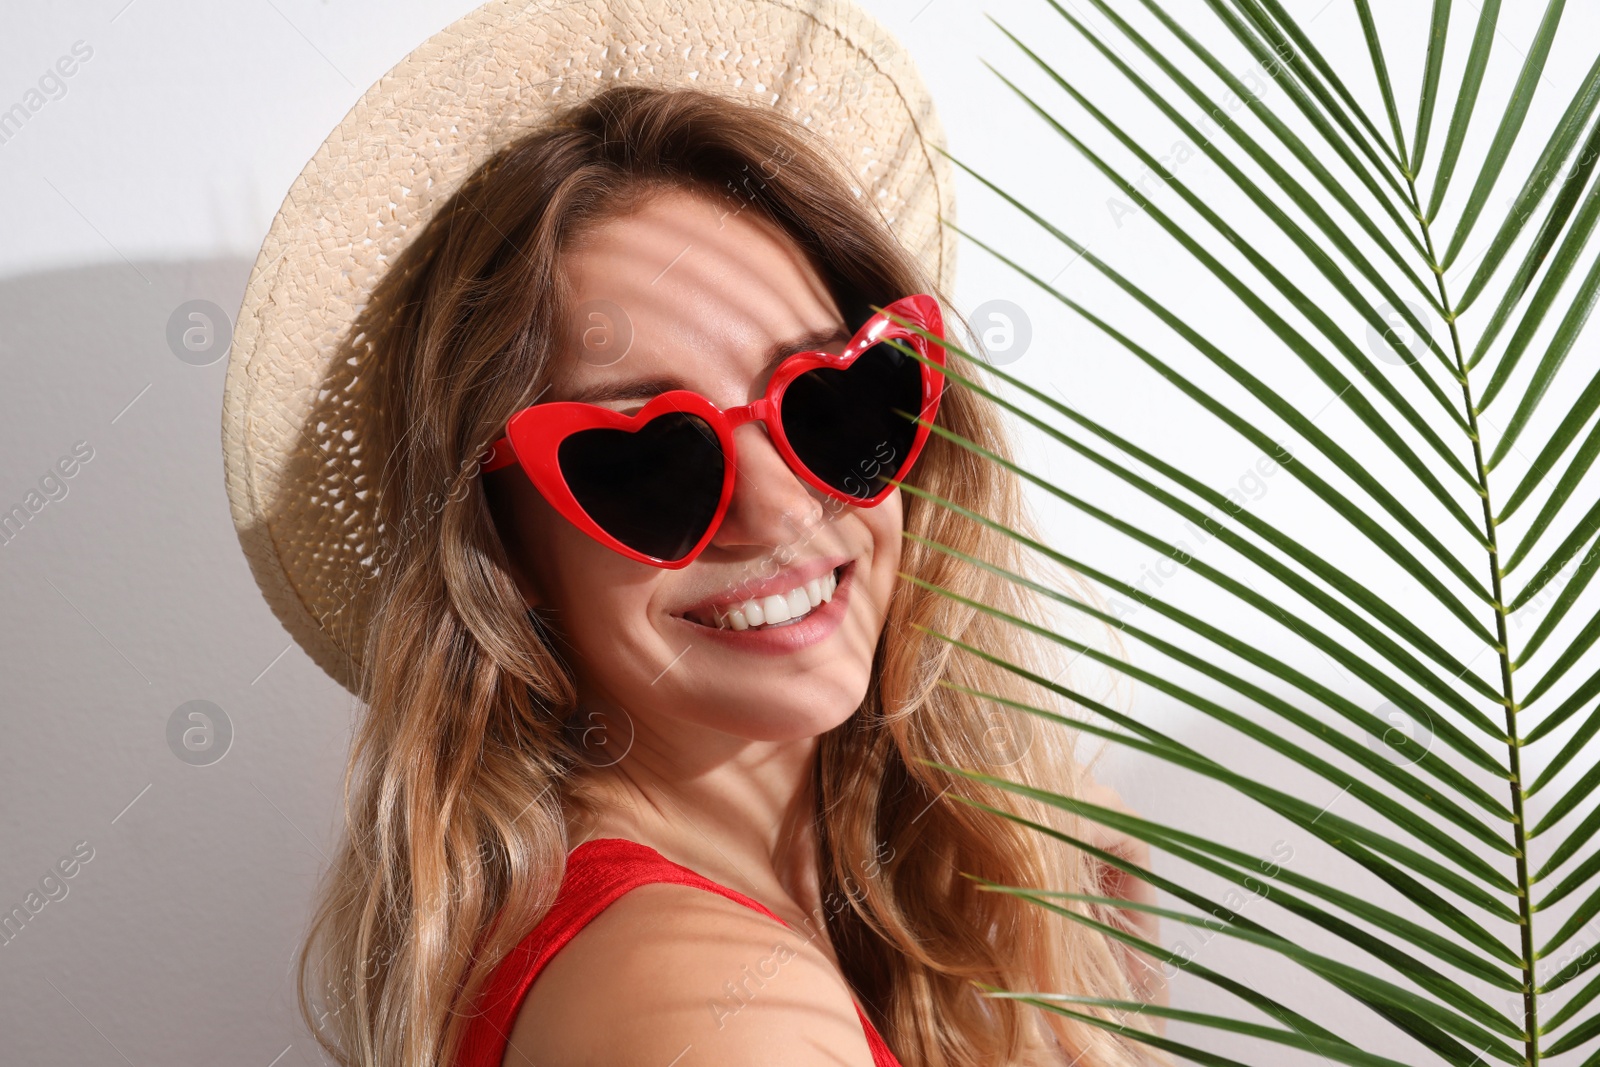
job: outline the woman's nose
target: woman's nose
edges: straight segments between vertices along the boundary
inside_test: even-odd
[[[827,497],[810,487],[784,460],[762,423],[752,422],[733,430],[736,450],[734,488],[727,512],[711,542],[721,548],[757,547],[775,549],[804,540],[806,531],[814,531],[825,517]]]

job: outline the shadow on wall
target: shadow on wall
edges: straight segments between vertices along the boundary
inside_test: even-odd
[[[121,261],[0,278],[0,446],[5,476],[0,485],[0,550],[11,550],[29,540],[47,539],[36,531],[50,524],[49,509],[62,503],[71,492],[74,480],[121,437],[138,436],[137,406],[164,392],[181,391],[186,407],[195,389],[214,390],[231,338],[231,322],[252,261],[238,256],[208,259],[133,263]],[[217,423],[204,428],[215,448]],[[168,423],[162,430],[170,435],[185,429]]]
[[[18,706],[49,706],[64,690],[62,669],[93,675],[101,686],[173,687],[211,675],[248,684],[284,650],[289,638],[270,619],[239,548],[226,497],[221,446],[222,392],[236,311],[254,259],[237,255],[173,261],[112,261],[0,278],[0,594],[12,605],[33,606],[29,624],[8,626],[0,663]]]
[[[294,648],[258,592],[232,526],[223,479],[221,405],[231,327],[212,316],[190,317],[189,304],[203,300],[235,316],[254,259],[249,254],[128,263],[108,252],[106,262],[0,277],[0,601],[8,608],[0,639],[0,913],[11,918],[0,940],[0,1001],[14,1009],[0,1040],[0,1062],[51,1065],[121,1059],[106,1040],[136,1063],[268,1062],[294,1042],[280,1064],[316,1062],[286,994],[286,968],[333,834],[347,731],[348,698]],[[203,703],[233,735],[206,751],[192,708]]]

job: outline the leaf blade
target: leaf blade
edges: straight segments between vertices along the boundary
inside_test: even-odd
[[[1526,118],[1565,7],[1565,0],[1549,0],[1540,24],[1506,108],[1445,254],[1442,266],[1448,270],[1459,253],[1477,220],[1502,170]],[[1430,209],[1430,219],[1436,214]]]
[[[1414,177],[1420,173],[1428,144],[1438,93],[1438,88],[1446,47],[1452,0],[1434,0],[1430,22],[1429,38],[1413,142],[1414,147],[1409,169]]]
[[[1484,0],[1481,9],[1447,132],[1445,145],[1424,217],[1430,223],[1434,220],[1453,176],[1481,86],[1493,42],[1501,0]]]

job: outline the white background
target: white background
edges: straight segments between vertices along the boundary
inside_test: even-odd
[[[197,297],[236,310],[257,248],[290,182],[362,92],[413,47],[475,6],[468,0],[240,0],[227,4],[158,0],[23,4],[12,1],[0,37],[0,110],[18,101],[78,41],[93,54],[0,150],[0,505],[20,500],[79,441],[94,455],[0,555],[0,722],[0,910],[21,902],[58,860],[86,840],[94,856],[15,941],[0,947],[0,1062],[22,1064],[233,1064],[286,1067],[323,1061],[295,1013],[291,974],[317,873],[332,850],[352,701],[292,644],[259,595],[235,539],[223,487],[219,432],[225,361],[198,368],[174,358],[164,335],[173,308]],[[1085,242],[1245,361],[1271,352],[1281,389],[1332,434],[1355,425],[1327,388],[1308,376],[1145,215],[1120,211],[1115,188],[1026,109],[982,59],[1034,90],[1131,180],[1141,168],[1046,82],[976,5],[956,0],[867,0],[866,6],[912,51],[939,107],[953,153]],[[1218,490],[1240,488],[1260,514],[1303,534],[1353,572],[1383,567],[1347,538],[1333,538],[1282,472],[1251,481],[1259,453],[1195,410],[1091,327],[976,246],[963,242],[956,302],[964,313],[995,297],[1018,303],[1031,319],[1033,346],[1006,369],[1070,397],[1075,406],[1169,457]],[[1288,847],[1298,868],[1363,890],[1372,885],[1305,834],[1191,778],[1112,752],[1100,772],[1139,811],[1265,856]],[[1144,320],[1073,254],[960,172],[957,223],[1128,328]],[[1042,0],[1003,0],[986,9],[1164,155],[1177,138]],[[1522,146],[1485,212],[1495,222],[1587,68],[1600,28],[1592,3],[1569,10]],[[1196,746],[1347,815],[1360,813],[1334,786],[1293,773],[1146,686],[1116,698]],[[1273,962],[1252,962],[1246,974],[1321,1022],[1402,1060],[1422,1053],[1310,977]],[[1484,98],[1496,102],[1473,127],[1445,216],[1458,210],[1535,27],[1534,4],[1509,0]],[[1163,558],[1035,492],[1052,543],[1133,582]],[[1384,121],[1352,6],[1346,0],[1287,0],[1378,122]],[[196,698],[222,706],[236,734],[224,760],[199,769],[174,758],[164,734],[174,708]],[[1428,4],[1378,5],[1408,138],[1412,127]],[[1313,676],[1372,707],[1370,690],[1257,616],[1222,601],[1207,616],[1278,651]],[[1034,468],[1179,538],[1181,528],[1086,467],[1030,441]],[[1221,211],[1241,206],[1215,165],[1197,157],[1177,169]],[[1300,279],[1309,274],[1258,215],[1238,209],[1243,233]],[[1185,1026],[1172,1033],[1259,1062],[1314,1063]],[[1176,1006],[1235,1011],[1214,989],[1186,981],[1173,992]],[[1459,4],[1445,82],[1458,77],[1475,3]],[[1198,947],[1208,965],[1236,971],[1246,956],[1219,942]],[[1241,77],[1253,64],[1209,27],[1205,37]],[[1393,596],[1431,626],[1440,614],[1397,581]],[[1202,603],[1206,590],[1183,574],[1166,591]],[[1437,632],[1464,658],[1478,650],[1442,621]],[[1161,205],[1179,203],[1156,179],[1147,186]],[[1135,69],[1154,77],[1154,65],[1121,45]],[[1448,92],[1429,153],[1441,151]],[[1208,28],[1197,3],[1173,10]],[[1342,324],[1356,321],[1310,284]],[[1468,249],[1479,252],[1493,228],[1484,222]],[[1222,242],[1175,210],[1211,248]],[[1087,3],[1063,4],[1101,27]],[[1595,362],[1592,339],[1572,359]],[[1168,943],[1196,936],[1168,927]]]

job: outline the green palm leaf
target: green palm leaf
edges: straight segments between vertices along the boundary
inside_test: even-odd
[[[1600,474],[1600,361],[1586,328],[1600,289],[1600,45],[1582,45],[1582,79],[1552,93],[1549,74],[1575,17],[1563,0],[1523,7],[1432,0],[1423,41],[1385,34],[1386,6],[1355,0],[1345,9],[1361,44],[1360,62],[1344,62],[1278,0],[1206,0],[1182,20],[1156,0],[1041,0],[1059,34],[1002,30],[1011,61],[989,65],[1032,130],[1083,162],[1208,296],[1175,299],[1167,276],[1093,246],[1071,208],[1029,202],[982,169],[951,158],[997,205],[1073,259],[1086,292],[1069,291],[1020,254],[944,221],[1058,312],[1069,313],[1113,360],[1193,419],[1197,434],[1257,450],[1286,475],[1298,507],[1267,513],[1240,506],[1159,433],[1000,366],[946,338],[945,381],[1003,408],[1046,458],[1022,463],[933,423],[928,431],[1009,472],[1093,534],[1070,548],[1038,540],[907,482],[906,493],[977,523],[1097,588],[1100,603],[908,531],[907,538],[1017,586],[1075,623],[1065,629],[1019,617],[906,573],[903,578],[1056,648],[1062,661],[1119,680],[1208,728],[1194,739],[1158,725],[1138,699],[1126,707],[946,633],[952,650],[1005,668],[1079,714],[944,682],[1015,717],[1088,736],[1260,811],[1318,847],[1318,869],[1266,868],[1250,850],[1195,829],[1058,795],[975,768],[933,766],[1105,827],[1152,850],[1142,866],[1062,829],[962,797],[963,802],[1080,849],[1157,890],[1159,906],[973,879],[1141,951],[1179,975],[1172,1008],[1084,996],[1077,990],[981,990],[1118,1032],[1193,1063],[1278,1063],[1286,1054],[1350,1065],[1600,1062],[1600,955],[1593,927],[1600,918],[1600,766],[1590,747],[1600,730]],[[1360,1023],[1341,1026],[1254,978],[1101,923],[1073,905],[1120,905],[1237,946],[1240,956],[1298,970],[1346,1003]],[[1185,576],[1181,594],[1135,578],[1110,546],[1156,559]],[[1162,153],[1173,134],[1213,168],[1191,171]],[[1241,1011],[1180,1002],[1197,982]],[[1215,900],[1215,885],[1262,900],[1246,914]],[[1276,93],[1252,94],[1238,71],[1254,61]],[[1126,1025],[1138,1011],[1167,1020],[1170,1034]],[[1531,43],[1501,49],[1512,13]],[[1415,114],[1402,112],[1403,77],[1416,74]],[[1259,774],[1258,761],[1275,760],[1288,774]],[[1095,643],[1098,628],[1126,652]],[[1181,526],[1205,551],[1169,533]]]

